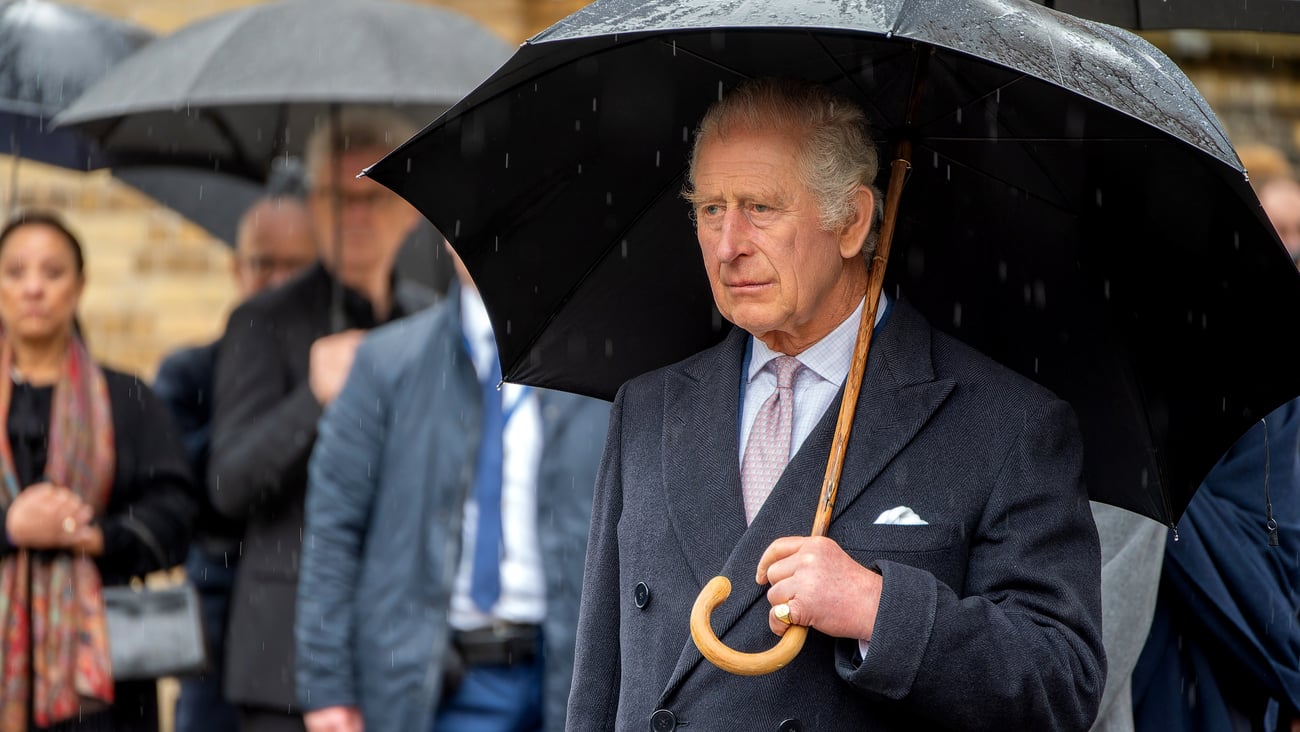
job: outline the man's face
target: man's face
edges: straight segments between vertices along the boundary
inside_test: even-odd
[[[714,136],[702,141],[697,158],[693,199],[698,237],[715,301],[723,316],[777,350],[795,354],[825,335],[850,314],[862,297],[865,265],[860,256],[864,228],[847,233],[823,231],[819,222],[820,210],[812,194],[800,182],[796,147],[787,131],[770,130],[735,130],[724,138]],[[870,193],[865,198],[870,212]]]
[[[1278,180],[1265,186],[1259,197],[1263,208],[1276,229],[1284,245],[1294,261],[1300,262],[1300,185],[1288,180]]]
[[[304,207],[291,202],[273,203],[260,206],[249,214],[252,218],[241,230],[235,262],[237,284],[243,297],[248,297],[260,291],[280,284],[315,260],[317,249],[311,228],[311,221]]]
[[[404,240],[417,222],[418,212],[390,190],[368,178],[355,177],[362,169],[383,157],[389,151],[379,148],[361,148],[337,154],[332,162],[320,165],[324,170],[315,172],[309,203],[315,233],[320,244],[320,255],[333,272],[347,281],[354,276],[364,277],[379,268],[389,270]],[[334,215],[336,205],[341,215],[337,226]],[[336,232],[341,235],[341,250],[336,241]]]

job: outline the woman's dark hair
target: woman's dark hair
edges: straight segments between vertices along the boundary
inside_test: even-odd
[[[26,226],[33,225],[45,226],[55,230],[61,234],[68,243],[73,253],[76,270],[78,274],[84,274],[84,257],[82,247],[79,241],[58,215],[47,211],[25,211],[12,217],[0,232],[0,252],[14,231]]]

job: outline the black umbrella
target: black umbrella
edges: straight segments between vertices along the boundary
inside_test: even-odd
[[[152,35],[142,28],[89,11],[42,0],[11,0],[0,3],[0,149],[9,154],[69,168],[88,170],[104,164],[94,147],[82,136],[50,130],[51,119],[111,67],[148,41]]]
[[[1300,308],[1300,277],[1268,224],[1223,129],[1185,76],[1157,49],[1131,34],[1017,0],[932,0],[863,4],[810,0],[737,5],[698,0],[658,3],[600,0],[526,43],[510,62],[434,124],[372,168],[369,174],[413,202],[450,238],[485,296],[508,380],[607,397],[626,379],[716,343],[727,327],[714,310],[685,205],[679,198],[691,130],[707,105],[744,77],[784,74],[825,82],[863,102],[884,142],[910,138],[916,151],[900,214],[887,287],[922,308],[931,321],[1073,402],[1086,439],[1086,477],[1092,497],[1172,524],[1215,459],[1257,418],[1300,392],[1300,372],[1273,351],[1282,318]],[[902,124],[920,57],[930,60],[914,126]]]
[[[1295,0],[1040,0],[1044,5],[1079,16],[1127,28],[1142,30],[1171,29],[1194,29],[1269,32],[1300,33],[1300,3]]]
[[[97,141],[105,151],[223,171],[263,181],[275,160],[299,153],[311,130],[324,123],[332,108],[345,104],[394,106],[428,120],[445,109],[494,71],[509,54],[508,46],[482,26],[457,13],[427,6],[377,0],[286,0],[228,11],[185,27],[150,44],[115,68],[56,119],[57,125],[76,127]]]

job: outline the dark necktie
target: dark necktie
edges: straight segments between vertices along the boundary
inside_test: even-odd
[[[497,387],[502,378],[498,359],[494,349],[492,356],[490,372],[481,384],[483,403],[482,437],[477,458],[473,489],[478,508],[478,517],[471,578],[470,596],[476,606],[485,611],[490,611],[500,596],[500,573],[502,530],[501,504],[503,468],[503,433],[505,421],[502,405],[502,393]]]

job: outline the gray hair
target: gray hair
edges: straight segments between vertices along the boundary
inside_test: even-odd
[[[341,108],[336,115],[325,117],[323,122],[313,130],[308,138],[304,153],[304,172],[308,189],[312,189],[319,185],[323,168],[335,155],[352,150],[372,148],[390,150],[415,135],[419,128],[407,116],[391,108],[379,107],[349,106]]]
[[[848,223],[854,212],[856,191],[861,184],[867,186],[874,195],[873,225],[864,243],[863,254],[868,260],[873,256],[878,236],[878,224],[883,210],[883,197],[874,183],[879,167],[878,154],[865,113],[860,106],[822,85],[792,79],[760,78],[743,82],[712,105],[697,126],[689,162],[686,197],[694,190],[696,166],[702,141],[711,137],[724,137],[733,130],[758,130],[775,128],[790,130],[799,144],[800,182],[813,195],[819,206],[821,228],[833,232]]]

